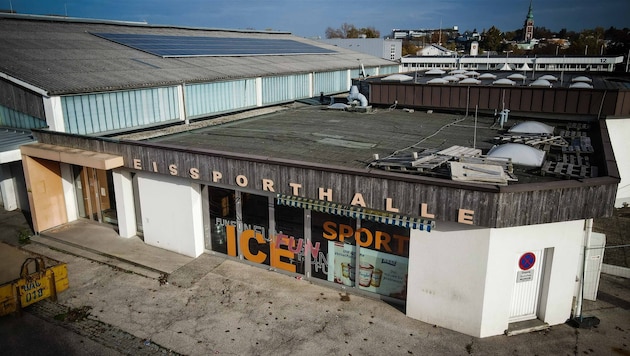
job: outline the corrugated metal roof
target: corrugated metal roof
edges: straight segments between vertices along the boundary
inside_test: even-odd
[[[23,130],[8,128],[4,128],[0,127],[0,163],[6,163],[20,160],[21,156],[18,150],[21,145],[32,143],[36,141],[29,130]],[[17,151],[14,155],[11,151]],[[5,154],[10,153],[9,156]]]
[[[255,32],[182,28],[128,24],[70,21],[53,18],[29,18],[0,14],[0,72],[42,89],[50,95],[57,95],[169,85],[184,83],[207,82],[240,78],[351,69],[359,66],[359,62],[367,67],[396,65],[398,63],[280,32]],[[331,54],[281,55],[214,57],[163,58],[124,46],[90,34],[91,32],[127,33],[183,36],[207,36],[228,38],[288,39],[335,51]]]

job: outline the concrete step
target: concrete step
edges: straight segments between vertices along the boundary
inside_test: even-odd
[[[508,328],[505,333],[507,336],[511,336],[545,330],[549,328],[549,324],[542,321],[538,319],[529,320],[518,322],[508,324]]]
[[[114,256],[108,255],[101,252],[50,237],[42,235],[30,237],[31,244],[32,243],[57,250],[76,256],[84,258],[108,265],[122,270],[154,279],[160,279],[162,272],[121,259]],[[42,253],[37,249],[25,244],[22,248],[33,252]]]

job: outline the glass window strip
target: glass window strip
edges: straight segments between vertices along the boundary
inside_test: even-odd
[[[289,197],[278,193],[277,198],[278,204],[290,206],[298,208],[308,209],[320,212],[366,220],[408,228],[418,229],[424,231],[430,232],[434,227],[435,221],[426,219],[419,219],[398,214],[384,215],[363,212],[361,208],[344,206],[340,204],[325,202],[299,197]]]

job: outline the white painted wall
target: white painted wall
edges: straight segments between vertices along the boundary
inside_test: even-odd
[[[60,167],[62,182],[62,186],[64,194],[64,199],[65,203],[68,222],[74,221],[78,219],[78,212],[76,191],[74,185],[74,176],[72,168],[70,164],[60,162]]]
[[[407,316],[477,337],[485,337],[503,334],[508,326],[512,292],[516,279],[518,258],[526,251],[553,248],[553,254],[549,272],[549,282],[540,301],[539,317],[551,325],[564,323],[571,315],[578,262],[584,235],[584,220],[577,221],[499,229],[476,228],[461,224],[439,221],[430,233],[415,231],[411,232],[408,284],[408,295],[413,296],[407,300]]]
[[[181,178],[150,174],[145,172],[138,172],[138,190],[142,215],[144,238],[145,243],[192,257],[198,257],[204,250],[202,201],[200,185]]]
[[[14,178],[12,176],[10,166],[7,164],[0,164],[0,198],[5,210],[8,211],[12,211],[18,209],[18,202],[17,189]]]
[[[119,235],[124,238],[129,238],[137,235],[136,216],[134,198],[132,174],[128,171],[117,169],[112,172],[112,175],[116,200],[116,207]]]
[[[66,132],[65,124],[64,120],[63,107],[61,103],[61,97],[57,96],[50,97],[43,95],[44,110],[45,112],[47,125],[48,125],[50,130],[60,132]]]
[[[539,318],[551,325],[561,324],[570,318],[576,281],[578,265],[584,237],[584,220],[547,224],[533,225],[500,229],[492,229],[490,235],[489,254],[481,331],[478,337],[484,337],[502,334],[507,329],[512,292],[518,268],[518,259],[525,251],[536,250],[553,248],[552,262],[545,266],[549,271],[548,287],[542,294],[539,307]]]
[[[612,118],[605,121],[607,125],[610,138],[621,180],[618,186],[617,199],[616,197],[615,207],[620,208],[624,202],[630,203],[630,140],[627,139],[630,137],[630,118]]]
[[[408,282],[408,290],[407,311],[409,317],[474,336],[480,336],[486,268],[488,256],[490,229],[469,227],[468,225],[439,221],[430,233],[415,230],[411,231]]]

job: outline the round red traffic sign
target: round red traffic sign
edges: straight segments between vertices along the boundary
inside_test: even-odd
[[[535,254],[531,252],[527,252],[522,255],[519,260],[519,268],[522,270],[527,270],[531,269],[534,265],[536,260],[536,258]]]

